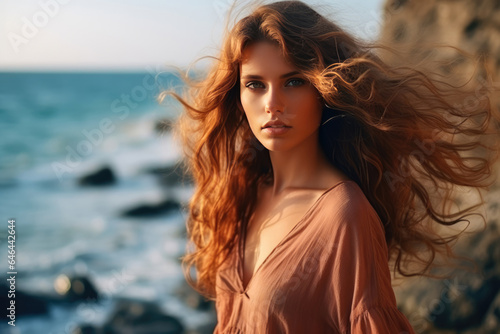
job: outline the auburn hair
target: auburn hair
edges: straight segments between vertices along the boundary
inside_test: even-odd
[[[325,101],[319,135],[320,145],[330,162],[358,184],[382,221],[394,273],[406,276],[429,274],[437,254],[455,257],[450,246],[460,233],[443,236],[438,228],[463,222],[481,203],[453,211],[450,207],[455,187],[470,187],[484,190],[491,184],[492,166],[496,156],[496,143],[484,144],[483,135],[492,132],[495,109],[488,98],[481,98],[479,104],[466,108],[456,100],[467,96],[464,86],[456,87],[411,67],[391,66],[377,56],[377,47],[359,41],[313,9],[300,1],[282,1],[259,6],[227,30],[220,53],[201,80],[184,77],[188,90],[183,94],[167,91],[160,93],[159,101],[170,94],[181,103],[184,111],[174,123],[173,130],[183,147],[185,169],[194,179],[195,189],[188,206],[187,229],[188,243],[187,252],[182,258],[184,273],[189,284],[208,299],[215,299],[215,279],[218,268],[245,234],[247,223],[256,205],[258,185],[273,179],[269,152],[253,135],[240,102],[239,74],[243,51],[251,42],[268,41],[279,45],[285,58],[300,70],[315,87]],[[191,276],[194,265],[196,280]]]

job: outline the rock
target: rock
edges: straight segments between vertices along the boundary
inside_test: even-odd
[[[485,333],[492,334],[497,334],[500,327],[500,294],[497,294],[496,298],[495,299],[491,305],[489,310],[485,317],[484,326]]]
[[[73,329],[72,333],[70,334],[105,334],[105,333],[102,328],[96,327],[92,326],[94,325],[82,324],[84,325],[79,325]]]
[[[163,312],[156,303],[133,300],[127,300],[123,299],[118,301],[109,318],[103,326],[104,333],[109,334],[126,334],[130,333],[139,334],[177,334],[184,333],[184,327],[178,319]]]
[[[173,122],[169,119],[164,119],[156,121],[155,126],[155,131],[161,134],[162,133],[170,131],[172,128]]]
[[[182,185],[184,186],[193,184],[193,180],[191,175],[187,173],[183,164],[182,163],[178,163],[171,166],[161,167],[154,167],[146,169],[145,172],[157,176],[159,179],[161,184],[167,186],[175,186]]]
[[[493,92],[495,83],[493,78],[500,76],[500,30],[498,26],[500,14],[500,8],[498,0],[464,1],[466,0],[448,1],[433,0],[423,1],[395,0],[386,0],[384,6],[384,19],[378,41],[403,52],[405,56],[382,52],[384,59],[394,65],[417,66],[421,70],[425,70],[426,63],[434,67],[436,63],[440,64],[441,78],[452,84],[463,83],[474,74],[476,78],[472,81],[474,93],[468,101],[472,98],[482,99],[482,95],[488,90]],[[477,70],[473,63],[465,59],[462,55],[450,48],[438,47],[440,45],[449,45],[460,48],[476,57],[485,56],[486,61],[491,67],[493,82],[491,86],[486,81],[482,72]],[[490,94],[493,102],[500,106],[500,97],[496,94]]]
[[[500,76],[500,32],[498,25],[500,14],[500,3],[496,0],[467,1],[463,0],[451,1],[430,0],[426,1],[394,0],[386,0],[384,6],[383,23],[378,41],[400,52],[395,54],[381,50],[379,56],[388,63],[395,66],[417,67],[422,72],[433,73],[438,71],[439,79],[456,86],[468,82],[466,88],[471,90],[471,94],[465,94],[463,101],[452,101],[454,105],[466,107],[482,101],[487,95],[493,104],[500,108],[500,95],[494,93],[495,79]],[[500,210],[499,195],[488,195],[489,218],[486,231],[478,232],[471,238],[466,239],[462,236],[454,249],[460,254],[472,258],[478,267],[478,271],[455,270],[449,279],[440,280],[422,277],[406,279],[407,283],[400,288],[395,288],[398,302],[417,333],[498,333],[500,297],[500,233],[496,227],[500,224],[499,214]],[[483,57],[492,77],[492,83],[488,81],[486,73],[482,66],[477,67],[473,60],[448,47],[439,47],[439,45],[447,45],[464,50],[474,58]],[[475,203],[467,194],[463,199],[464,205]],[[494,167],[494,174],[500,175],[499,164]],[[494,185],[498,193],[499,182]]]
[[[434,333],[440,329],[460,331],[470,330],[476,333],[482,333],[490,322],[496,321],[495,301],[497,302],[500,295],[500,261],[499,257],[500,235],[497,225],[490,223],[484,231],[477,232],[471,237],[460,242],[460,248],[455,250],[459,254],[472,258],[478,267],[478,271],[454,270],[450,278],[444,280],[421,278],[414,280],[408,285],[397,293],[397,299],[402,302],[400,306],[408,318],[415,330],[424,333]]]
[[[0,305],[4,305],[4,311],[7,315],[9,311],[5,310],[10,304],[13,299],[15,302],[15,313],[16,317],[31,315],[40,315],[48,313],[48,303],[44,298],[30,294],[30,293],[21,291],[16,286],[15,293],[15,298],[8,298],[8,296],[10,289],[6,284],[0,284]]]
[[[169,212],[181,210],[181,204],[174,200],[170,199],[166,199],[156,204],[141,204],[134,208],[124,211],[120,216],[129,217],[151,217],[169,213]]]
[[[97,171],[82,177],[78,181],[80,185],[87,186],[97,186],[110,185],[116,183],[116,178],[111,168],[106,166]]]
[[[69,277],[64,274],[60,274],[56,279],[54,283],[54,287],[56,291],[60,297],[60,301],[68,302],[83,301],[97,301],[99,297],[97,290],[87,277],[83,276],[79,276]]]
[[[186,334],[213,334],[216,326],[217,325],[217,321],[215,317],[214,320],[210,323],[203,325],[201,325],[194,329],[187,331]]]
[[[449,300],[453,300],[453,303],[447,303],[437,304],[431,311],[431,315],[434,315],[433,320],[434,325],[438,328],[460,330],[465,328],[478,327],[483,321],[485,316],[493,301],[498,294],[500,287],[500,281],[498,277],[493,277],[486,279],[479,277],[471,277],[471,275],[465,275],[460,279],[460,283],[464,288],[463,292],[454,298],[450,292],[443,295],[443,301]]]
[[[183,281],[183,282],[176,290],[174,294],[180,299],[188,306],[193,309],[205,311],[210,309],[215,310],[215,306],[213,301],[206,299],[190,286],[187,282]]]

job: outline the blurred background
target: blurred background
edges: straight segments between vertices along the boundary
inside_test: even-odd
[[[213,305],[206,302],[186,286],[178,258],[185,252],[185,212],[181,209],[192,193],[192,185],[176,166],[181,153],[165,125],[180,112],[179,106],[168,99],[160,105],[155,99],[163,89],[183,87],[175,68],[185,70],[199,57],[217,54],[225,22],[232,0],[201,1],[129,0],[27,0],[23,1],[0,1],[0,196],[1,310],[0,333],[98,333],[104,327],[107,333],[211,333],[215,324]],[[355,33],[364,38],[374,38],[380,26],[381,1],[306,1],[329,11]],[[15,219],[15,258],[8,258],[8,251],[9,219]],[[8,325],[9,306],[10,300],[15,300],[15,326]],[[15,299],[8,297],[12,282],[15,289]],[[15,282],[5,280],[12,276],[6,272],[15,272]],[[206,64],[200,63],[197,68],[202,70]],[[16,262],[11,270],[9,259]]]
[[[182,111],[177,104],[167,99],[161,104],[155,99],[163,89],[183,89],[176,68],[185,70],[199,57],[217,54],[225,22],[232,0],[201,1],[121,0],[26,0],[21,2],[0,1],[0,178],[0,273],[4,285],[0,285],[0,301],[3,312],[0,333],[212,333],[215,323],[214,307],[185,285],[179,259],[185,252],[185,212],[182,207],[192,195],[193,185],[178,167],[181,151],[169,132],[168,125]],[[380,40],[409,51],[406,59],[386,59],[397,64],[422,61],[410,55],[422,41],[435,41],[466,47],[469,52],[490,56],[497,75],[500,67],[500,2],[495,0],[468,1],[362,0],[307,1],[360,39],[371,41]],[[497,333],[500,315],[500,275],[496,264],[500,258],[498,230],[493,226],[465,249],[473,249],[478,263],[486,269],[477,277],[456,275],[458,281],[432,281],[420,279],[408,288],[397,289],[398,303],[419,333]],[[442,69],[450,81],[465,70],[457,55],[439,52],[425,56],[437,59],[450,59],[450,66]],[[477,89],[470,99],[470,104],[495,90],[496,84],[478,76]],[[488,195],[488,220],[496,222],[500,211],[496,189]],[[10,294],[15,287],[15,326],[8,325]],[[15,232],[15,257],[8,257],[9,235]],[[201,70],[207,65],[201,62],[194,69]]]

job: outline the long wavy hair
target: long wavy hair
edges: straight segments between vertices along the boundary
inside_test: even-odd
[[[299,69],[315,87],[322,97],[325,105],[319,135],[320,145],[331,163],[340,169],[359,185],[382,221],[395,276],[428,275],[437,254],[453,257],[450,246],[459,233],[443,236],[438,227],[454,225],[464,221],[480,203],[454,211],[449,208],[455,186],[485,189],[491,184],[492,164],[496,158],[494,145],[485,145],[482,135],[493,132],[491,126],[495,110],[488,98],[482,98],[477,106],[464,108],[456,99],[464,96],[465,91],[429,76],[416,69],[388,65],[378,56],[375,48],[357,40],[301,1],[284,1],[259,6],[227,30],[220,53],[207,73],[200,79],[184,78],[189,89],[182,95],[169,90],[160,94],[159,101],[170,94],[181,103],[184,111],[174,123],[173,132],[183,145],[185,170],[193,177],[196,187],[188,206],[187,235],[189,240],[186,254],[182,258],[184,273],[189,284],[208,299],[215,299],[215,277],[219,267],[238,243],[244,239],[248,220],[255,208],[259,184],[272,181],[273,177],[269,153],[253,135],[240,102],[239,74],[243,50],[252,42],[271,41],[280,47],[286,59]],[[193,266],[197,277],[192,277]]]

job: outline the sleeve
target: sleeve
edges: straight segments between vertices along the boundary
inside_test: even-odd
[[[377,214],[364,195],[361,190],[353,196],[342,201],[342,207],[330,217],[336,221],[331,226],[329,233],[332,237],[332,247],[328,247],[331,253],[328,257],[328,269],[327,290],[325,295],[326,315],[329,325],[342,333],[353,333],[414,334],[413,329],[404,315],[397,309],[395,296],[392,288],[387,256],[388,252],[382,224]]]
[[[383,307],[377,306],[368,309],[355,317],[351,320],[350,330],[344,331],[347,333],[365,333],[369,334],[373,333],[388,334],[414,334],[414,331],[405,316],[395,307]]]

